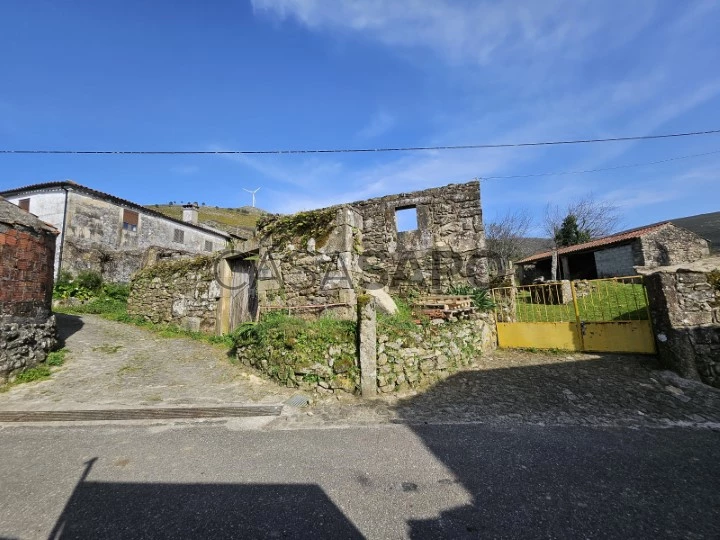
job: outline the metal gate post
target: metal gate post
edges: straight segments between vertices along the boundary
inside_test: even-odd
[[[580,338],[581,350],[585,350],[584,339],[583,325],[580,316],[579,307],[578,303],[576,290],[574,281],[570,279],[570,285],[573,304],[576,322],[576,330],[578,333]]]

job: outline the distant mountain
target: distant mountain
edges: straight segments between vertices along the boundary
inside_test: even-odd
[[[521,252],[519,258],[523,258],[537,253],[551,250],[554,246],[554,241],[548,238],[530,237],[520,239]]]
[[[689,230],[710,241],[711,243],[711,251],[716,252],[720,252],[720,211],[669,220],[674,224]]]
[[[223,208],[212,206],[200,206],[198,213],[198,221],[201,224],[228,232],[245,236],[254,231],[258,219],[267,212],[259,208],[249,206],[245,206],[238,208]],[[161,205],[156,204],[154,205],[146,205],[147,208],[160,212],[170,217],[177,219],[182,219],[182,206],[178,204],[169,205],[165,204]]]

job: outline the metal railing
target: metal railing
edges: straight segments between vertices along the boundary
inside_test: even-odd
[[[641,275],[591,280],[560,281],[545,283],[492,289],[491,294],[496,306],[495,310],[498,322],[591,322],[649,320],[649,315],[647,295]]]

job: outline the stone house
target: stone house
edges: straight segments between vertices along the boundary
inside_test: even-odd
[[[58,236],[55,263],[55,276],[61,271],[68,271],[74,274],[86,270],[99,271],[108,282],[128,282],[132,274],[144,265],[149,253],[201,254],[224,250],[228,244],[239,238],[226,232],[199,225],[197,206],[185,204],[181,221],[124,199],[83,186],[72,181],[59,181],[32,185],[0,192],[1,196],[57,228],[61,232]]]
[[[629,230],[580,244],[558,249],[558,279],[592,279],[636,275],[635,266],[658,267],[694,261],[709,256],[710,248],[707,240],[688,230],[667,221],[647,226]],[[515,263],[520,269],[522,283],[528,283],[537,277],[551,278],[552,251],[545,251],[519,260]]]
[[[146,316],[152,320],[225,333],[244,321],[256,319],[260,310],[282,308],[294,313],[312,315],[331,310],[338,316],[354,318],[358,292],[384,289],[397,294],[446,293],[450,285],[484,285],[488,282],[479,181],[366,200],[287,216],[269,216],[259,221],[257,237],[239,244],[233,253],[220,259],[202,258],[190,270],[182,263],[157,265],[139,273],[133,283],[129,306],[129,313]],[[164,285],[171,280],[158,278],[159,274],[172,276],[172,282],[182,286]]]
[[[17,372],[42,362],[56,344],[56,325],[51,310],[53,282],[53,264],[58,230],[0,197],[0,383],[4,383]]]

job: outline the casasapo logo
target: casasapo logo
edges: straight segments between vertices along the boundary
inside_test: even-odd
[[[317,254],[317,269],[306,266],[294,268],[305,277],[304,285],[324,289],[354,288],[350,265],[355,263],[365,280],[381,287],[386,285],[392,287],[411,282],[416,286],[440,291],[450,276],[462,276],[473,285],[482,286],[487,275],[489,262],[494,260],[493,254],[486,251],[476,252],[466,257],[448,250],[436,250],[420,254],[411,251],[392,255],[386,252],[371,253],[366,251],[354,261],[349,260],[348,254],[339,252]],[[238,292],[247,287],[254,288],[257,281],[274,280],[279,289],[284,289],[285,285],[278,258],[273,256],[272,246],[264,247],[261,239],[261,248],[254,255],[229,248],[220,253],[214,268],[215,281],[223,288]],[[238,274],[246,274],[239,280]]]

